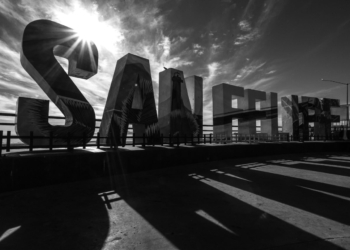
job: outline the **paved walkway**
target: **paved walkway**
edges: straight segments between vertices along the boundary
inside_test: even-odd
[[[323,154],[295,155],[220,161],[190,165],[132,175],[39,188],[0,195],[0,249],[66,249],[151,249],[285,249],[350,249],[350,154],[329,153]]]

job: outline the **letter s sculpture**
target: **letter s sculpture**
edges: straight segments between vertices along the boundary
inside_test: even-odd
[[[70,78],[70,76],[86,79],[91,77],[97,73],[98,61],[98,52],[96,46],[92,42],[82,41],[75,33],[72,29],[54,22],[47,20],[39,20],[31,22],[27,25],[23,33],[22,48],[20,56],[22,66],[37,83],[50,99],[59,109],[65,116],[65,125],[61,126],[54,126],[48,123],[49,105],[49,101],[22,97],[18,98],[17,106],[16,131],[19,136],[20,140],[27,144],[30,143],[28,137],[31,131],[37,136],[49,137],[51,132],[54,136],[53,145],[61,145],[67,142],[65,138],[70,134],[72,138],[70,142],[72,146],[77,145],[82,143],[83,135],[86,135],[85,143],[90,141],[94,133],[95,127],[95,115],[94,110]],[[69,60],[68,76],[54,57],[54,55],[63,57]],[[34,139],[33,146],[48,145],[48,139]]]

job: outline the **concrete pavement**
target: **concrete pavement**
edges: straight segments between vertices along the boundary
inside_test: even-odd
[[[0,194],[0,249],[164,249],[323,249],[350,249],[350,153],[323,153],[321,154],[286,155],[207,162],[135,174],[58,185]]]

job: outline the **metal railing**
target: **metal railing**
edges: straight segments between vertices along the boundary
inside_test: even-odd
[[[276,142],[290,142],[295,141],[304,142],[305,138],[301,137],[290,136],[285,134],[270,135],[252,134],[235,134],[231,136],[225,135],[217,135],[213,136],[213,134],[206,135],[206,134],[195,136],[165,136],[162,134],[158,136],[149,137],[144,134],[141,136],[136,136],[134,132],[131,136],[120,137],[117,142],[113,136],[103,137],[98,132],[89,143],[86,140],[87,136],[78,137],[74,136],[60,137],[54,137],[52,132],[49,137],[41,136],[35,136],[32,131],[29,136],[20,138],[29,139],[29,145],[15,145],[11,144],[11,139],[18,139],[21,137],[11,135],[11,131],[8,131],[5,137],[2,130],[0,132],[0,141],[6,140],[6,144],[0,144],[0,155],[2,155],[2,150],[9,152],[14,149],[19,149],[24,150],[28,148],[30,152],[36,148],[53,150],[54,149],[62,149],[72,151],[76,148],[81,147],[84,149],[87,147],[95,147],[98,149],[105,148],[103,149],[123,147],[128,145],[133,147],[141,145],[142,147],[159,145],[164,146],[179,147],[181,143],[182,145],[217,144],[239,143],[242,142],[249,143]],[[340,139],[337,137],[331,136],[327,137],[316,136],[307,138],[305,139],[309,141],[335,141]],[[43,139],[47,140],[47,145],[35,145],[35,139]],[[62,139],[66,142],[59,145],[53,143],[55,139]],[[107,139],[111,143],[101,143],[102,139]],[[79,143],[71,143],[75,140],[79,140]],[[124,143],[119,143],[119,139],[126,142]]]
[[[10,117],[16,117],[16,114],[12,113],[1,113],[0,111],[0,118],[1,116]],[[58,116],[49,116],[48,119],[60,120],[64,120],[65,118],[66,117]],[[0,123],[0,126],[14,126],[17,124],[15,123]],[[97,122],[101,122],[102,120],[101,118],[97,118],[96,121]],[[210,129],[212,130],[203,130],[203,132],[211,132],[214,130]],[[203,125],[203,127],[211,127],[214,125]],[[99,126],[95,126],[95,129],[99,129],[100,128]],[[128,129],[130,129],[132,128],[130,124]],[[232,126],[235,127],[239,127],[237,126]]]
[[[116,148],[120,146],[132,146],[134,147],[140,145],[144,147],[147,145],[159,145],[163,146],[166,145],[179,147],[180,144],[189,145],[208,144],[217,143],[222,144],[243,142],[248,143],[271,142],[310,141],[330,141],[340,140],[341,137],[333,135],[320,137],[322,136],[290,136],[284,133],[282,133],[275,135],[269,135],[261,133],[253,134],[243,134],[235,133],[231,135],[227,135],[219,134],[214,136],[212,133],[208,134],[208,132],[213,132],[213,129],[203,129],[203,135],[194,136],[186,136],[182,137],[169,135],[165,136],[161,135],[156,137],[148,137],[144,134],[143,136],[137,136],[133,132],[131,136],[126,136],[120,139],[126,143],[124,144],[116,143],[114,138],[112,136],[106,137],[101,137],[99,131],[87,142],[86,136],[78,137],[69,136],[65,137],[56,137],[51,133],[49,137],[34,135],[32,131],[27,137],[13,135],[8,130],[5,136],[4,131],[0,131],[0,156],[2,155],[2,151],[9,152],[12,150],[24,150],[29,149],[30,153],[34,149],[48,149],[51,151],[54,149],[65,149],[71,151],[75,148],[82,147],[84,150],[86,147],[107,148]],[[29,145],[24,144],[15,144],[11,143],[12,140],[21,139],[29,139]],[[48,141],[46,145],[38,145],[34,141],[39,139]],[[59,145],[54,144],[54,139],[61,139],[67,142]],[[0,113],[0,116],[10,116],[15,117],[15,114],[7,113]],[[66,119],[63,117],[53,116],[49,116],[49,119]],[[14,123],[0,123],[0,125],[13,126],[16,124]],[[101,140],[106,140],[115,143],[101,143]],[[212,127],[214,125],[203,125],[203,128]],[[75,140],[81,141],[79,143],[71,143]],[[101,119],[96,119],[96,121],[101,122]],[[2,143],[4,139],[6,143]]]

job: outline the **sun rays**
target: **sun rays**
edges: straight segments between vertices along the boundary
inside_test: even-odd
[[[114,22],[104,20],[95,7],[88,9],[83,6],[77,2],[76,2],[71,8],[58,11],[55,13],[56,21],[72,29],[76,32],[75,35],[79,37],[79,41],[81,41],[88,44],[92,42],[99,48],[104,48],[112,52],[112,51],[117,49],[117,43],[118,43],[125,39],[121,28]]]

